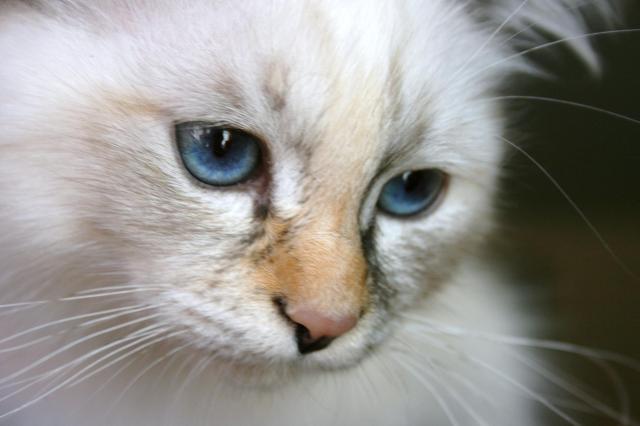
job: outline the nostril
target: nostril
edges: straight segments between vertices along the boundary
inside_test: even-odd
[[[307,328],[300,324],[296,324],[295,334],[299,352],[304,355],[305,354],[321,350],[327,347],[333,341],[333,337],[324,336],[314,339]]]

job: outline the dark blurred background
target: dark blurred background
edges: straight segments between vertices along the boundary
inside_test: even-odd
[[[545,321],[537,332],[537,336],[561,340],[622,354],[640,361],[640,206],[640,124],[609,115],[571,106],[531,100],[509,102],[509,109],[514,112],[513,130],[508,136],[546,168],[594,225],[615,254],[632,273],[627,273],[547,176],[527,158],[513,149],[509,149],[501,208],[502,224],[496,244],[503,260],[509,264],[518,281],[523,283],[523,292],[534,316]],[[640,120],[640,33],[605,35],[591,38],[603,62],[603,76],[590,75],[564,46],[556,46],[537,52],[535,59],[544,63],[546,69],[558,77],[553,79],[519,78],[506,94],[556,98],[598,107]],[[541,351],[554,363],[554,373],[618,410],[622,403],[610,376],[602,367],[577,356],[555,354],[551,351]],[[593,404],[581,402],[555,385],[551,400],[582,424],[593,425],[616,425],[621,423],[593,413]],[[611,363],[624,384],[635,420],[640,419],[640,372]],[[640,28],[640,3],[629,3],[621,28]],[[546,410],[541,410],[541,425],[569,424]]]

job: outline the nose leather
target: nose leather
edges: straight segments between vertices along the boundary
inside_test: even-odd
[[[355,327],[357,323],[357,317],[352,315],[347,315],[335,318],[321,313],[315,310],[306,308],[292,309],[291,312],[287,312],[288,317],[294,322],[303,326],[307,329],[310,339],[314,341],[323,338],[336,338],[346,333]]]

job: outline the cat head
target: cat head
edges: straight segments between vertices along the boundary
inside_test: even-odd
[[[32,291],[46,274],[53,292],[66,295],[104,283],[131,289],[123,295],[153,310],[153,321],[191,349],[213,355],[237,365],[275,365],[335,368],[351,365],[380,343],[396,323],[395,318],[438,290],[491,226],[491,210],[504,144],[501,140],[502,114],[493,95],[505,76],[524,63],[520,58],[507,59],[514,50],[508,36],[490,33],[502,22],[533,38],[529,26],[540,22],[543,6],[564,11],[547,31],[557,33],[579,29],[583,21],[558,2],[461,2],[441,1],[375,4],[359,2],[147,2],[143,1],[14,3],[2,19],[2,105],[1,176],[4,205],[0,210],[9,240],[40,259],[29,265]],[[590,63],[593,54],[581,40],[573,46]],[[508,19],[522,5],[523,12]]]

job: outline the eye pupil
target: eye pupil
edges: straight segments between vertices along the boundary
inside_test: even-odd
[[[446,176],[443,172],[435,169],[423,169],[425,170],[407,171],[397,176],[388,181],[384,186],[381,192],[378,202],[378,206],[382,211],[395,216],[409,216],[417,214],[425,210],[436,203],[444,187]]]
[[[405,191],[409,193],[413,192],[417,190],[419,186],[421,181],[419,176],[415,173],[411,172],[405,172],[402,176],[403,182],[404,180],[404,185]]]
[[[225,156],[230,149],[232,144],[231,135],[227,129],[216,132],[213,142],[212,147],[213,154],[217,157],[221,157]]]

